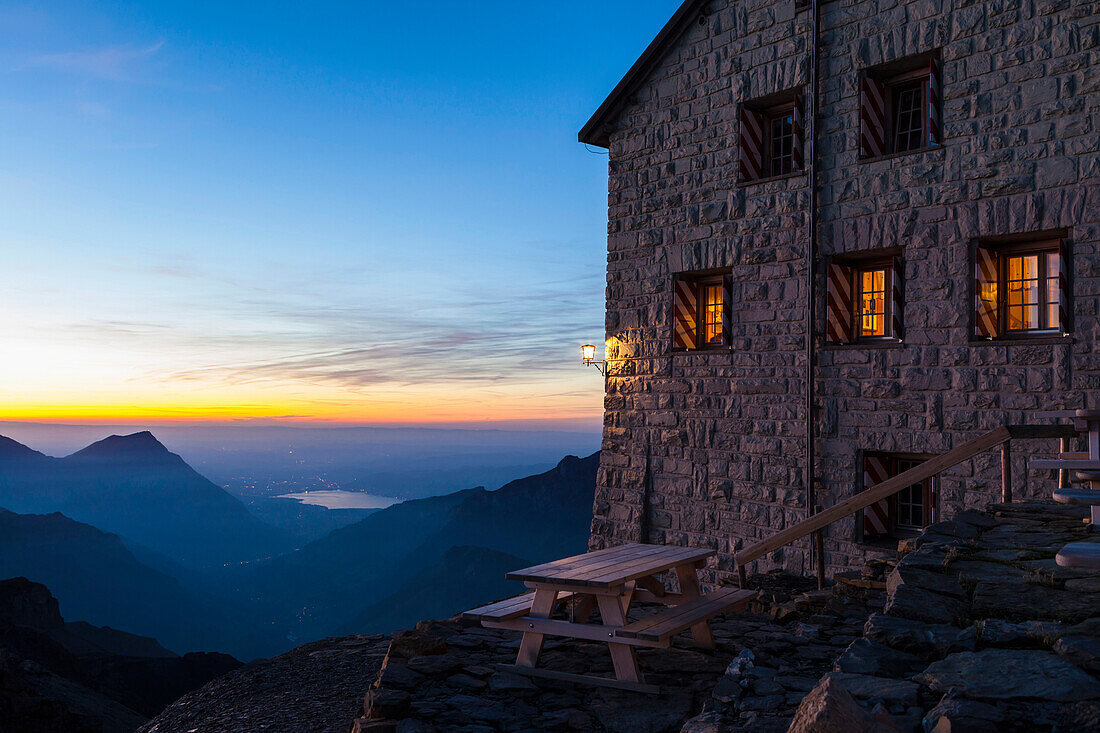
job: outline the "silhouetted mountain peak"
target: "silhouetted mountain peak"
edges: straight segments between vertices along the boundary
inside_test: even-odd
[[[8,460],[31,459],[38,459],[45,458],[44,454],[34,450],[10,438],[4,436],[0,436],[0,461]]]
[[[0,621],[46,631],[62,628],[63,624],[58,602],[45,586],[31,581],[24,577],[16,577],[0,582]]]
[[[94,443],[69,457],[119,460],[162,460],[174,456],[150,431],[142,431],[137,433],[123,436],[113,435]]]

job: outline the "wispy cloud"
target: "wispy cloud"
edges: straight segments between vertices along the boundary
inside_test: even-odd
[[[152,45],[143,47],[125,46],[114,46],[97,49],[38,55],[27,60],[23,66],[27,68],[45,68],[97,79],[120,82],[140,81],[145,63],[151,58],[165,45],[163,40]]]

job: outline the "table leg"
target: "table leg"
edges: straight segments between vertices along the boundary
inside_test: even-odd
[[[517,666],[528,667],[535,667],[541,652],[544,640],[544,634],[527,631],[523,635],[517,658]],[[541,589],[536,589],[529,615],[534,618],[549,618],[556,602],[557,590]]]
[[[608,644],[617,680],[642,683],[641,675],[633,647],[627,645],[610,642]],[[625,625],[625,615],[620,598],[615,596],[599,595],[597,601],[603,625],[607,626],[620,627]]]
[[[687,600],[700,597],[702,595],[697,573],[694,567],[690,565],[682,565],[675,568],[675,572],[680,586],[680,594]],[[691,627],[693,638],[696,644],[702,648],[711,649],[715,648],[714,636],[706,619]]]

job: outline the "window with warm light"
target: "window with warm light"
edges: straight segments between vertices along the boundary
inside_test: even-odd
[[[701,273],[681,273],[676,276],[674,284],[673,349],[687,351],[728,346],[730,342],[730,276]]]
[[[887,281],[889,269],[885,267],[858,270],[858,282],[859,290],[857,319],[860,337],[882,337],[887,335],[888,301]]]
[[[1065,241],[1049,240],[999,246],[979,244],[975,251],[975,297],[974,326],[975,336],[986,338],[1045,336],[1060,336],[1069,332],[1070,306],[1069,278],[1071,265]]]
[[[827,340],[832,343],[849,344],[860,342],[900,342],[902,335],[902,262],[900,257],[863,256],[833,262],[829,267],[828,282]]]

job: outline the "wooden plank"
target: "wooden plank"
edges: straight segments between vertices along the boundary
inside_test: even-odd
[[[543,588],[556,590],[563,592],[597,595],[619,596],[622,592],[622,585],[605,587],[589,587],[580,585],[575,583],[570,585],[563,583],[525,581],[525,586],[533,590]]]
[[[469,611],[463,612],[462,617],[476,620],[485,618],[500,620],[526,615],[531,608],[535,594],[531,592],[486,605]],[[558,593],[556,605],[560,605],[569,600],[573,594],[570,590]]]
[[[1029,468],[1038,469],[1077,470],[1087,470],[1096,471],[1100,470],[1100,460],[1088,459],[1032,459],[1029,464]]]
[[[597,642],[610,643],[615,639],[618,643],[642,647],[668,647],[667,643],[645,639],[620,639],[615,636],[616,627],[598,624],[574,623],[563,620],[522,617],[503,621],[484,621],[483,625],[487,628],[501,629],[526,633],[532,632],[544,635],[578,639]]]
[[[561,582],[566,580],[573,582],[585,578],[599,575],[610,568],[641,562],[648,558],[662,557],[669,549],[664,546],[642,546],[628,554],[624,552],[621,556],[604,558],[596,562],[579,567],[557,570],[547,575],[542,579],[554,582]]]
[[[678,566],[674,569],[679,583],[681,594],[692,599],[700,598],[702,594],[696,570],[689,566]],[[712,650],[715,646],[714,638],[708,623],[705,619],[691,626],[693,638],[698,646]],[[687,601],[684,605],[691,602]]]
[[[700,622],[730,610],[739,610],[745,607],[757,596],[759,592],[730,588],[724,588],[707,595],[697,598],[675,607],[671,607],[619,629],[616,633],[617,637],[657,640],[666,639]]]
[[[520,666],[532,667],[536,665],[541,652],[544,640],[543,634],[531,632],[525,632],[521,641],[516,663]],[[545,619],[549,617],[555,604],[557,591],[540,589],[535,591],[530,616]]]
[[[541,571],[531,572],[525,570],[517,571],[506,574],[506,578],[510,580],[541,582],[555,582],[562,578],[569,577],[574,574],[579,574],[593,569],[605,567],[620,563],[630,559],[659,553],[664,547],[653,545],[631,545],[623,547],[620,552],[603,554],[598,557],[577,556],[572,562],[562,564]]]
[[[617,680],[641,684],[643,682],[633,647],[620,643],[613,642],[608,644]],[[599,596],[597,600],[601,618],[605,625],[620,628],[625,625],[625,616],[618,599],[607,596]]]
[[[742,549],[736,556],[737,566],[743,565],[802,538],[845,517],[891,496],[903,489],[932,477],[946,469],[1000,445],[1013,438],[1008,427],[1002,427],[980,436],[951,451],[926,461],[921,464],[835,505],[765,539]]]
[[[562,672],[552,670],[518,667],[514,665],[502,665],[496,667],[501,671],[532,677],[573,683],[577,684],[599,686],[651,694],[660,694],[661,687],[642,683],[629,682],[601,677]]]
[[[541,576],[549,574],[556,570],[572,567],[580,567],[586,564],[597,562],[602,559],[628,555],[632,552],[641,548],[656,547],[655,545],[645,545],[638,543],[629,543],[627,544],[552,561],[514,571],[514,575],[536,575]]]
[[[667,592],[663,583],[653,575],[641,577],[637,579],[637,584],[654,595],[662,598]]]
[[[680,553],[669,553],[663,557],[646,558],[633,563],[607,568],[603,574],[595,577],[587,577],[584,585],[597,587],[616,584],[661,572],[671,569],[679,565],[694,564],[715,555],[717,551],[692,548],[683,548]]]
[[[1068,544],[1056,555],[1056,561],[1059,566],[1092,570],[1100,570],[1100,543],[1091,543],[1080,542]]]
[[[1064,437],[1074,437],[1081,432],[1072,425],[1013,425],[1007,426],[1012,438],[1017,439],[1052,439]]]

